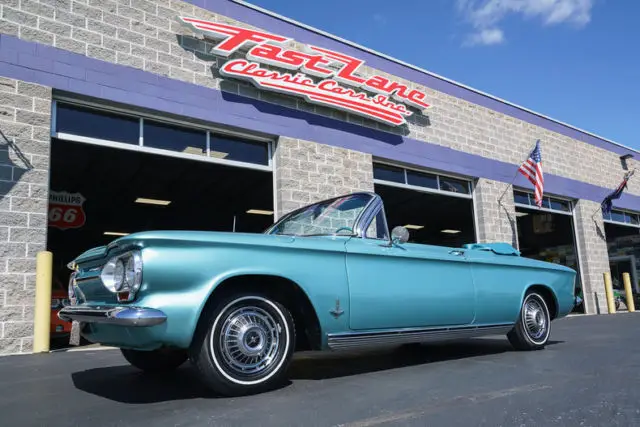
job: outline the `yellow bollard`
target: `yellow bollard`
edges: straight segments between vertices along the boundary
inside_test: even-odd
[[[607,300],[608,312],[612,314],[616,313],[615,305],[612,286],[611,277],[610,272],[604,272],[605,291]]]
[[[53,257],[51,252],[45,251],[37,252],[36,261],[36,290],[35,305],[34,328],[33,353],[48,352],[50,347],[50,327],[51,305],[52,281],[52,265]]]
[[[623,281],[625,289],[626,297],[626,301],[627,307],[629,312],[634,312],[635,310],[635,305],[634,303],[632,291],[630,277],[629,273],[624,272],[626,273],[623,273]]]

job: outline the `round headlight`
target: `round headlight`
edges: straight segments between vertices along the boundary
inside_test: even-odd
[[[103,266],[100,276],[105,287],[114,293],[131,292],[135,294],[141,286],[142,280],[142,258],[139,251],[132,251],[112,258]]]
[[[116,291],[121,291],[125,285],[125,265],[122,259],[118,259],[116,262],[113,275],[114,281],[114,286]]]
[[[134,256],[130,256],[127,260],[125,269],[126,281],[129,287],[133,287],[135,282],[136,271],[135,264]]]

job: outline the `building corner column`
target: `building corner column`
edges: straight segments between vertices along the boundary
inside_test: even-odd
[[[49,189],[51,108],[52,88],[17,80],[0,77],[0,92],[5,102],[0,107],[0,309],[0,354],[31,353],[33,345],[36,268],[36,253],[46,249],[47,229],[47,216]]]
[[[574,213],[577,242],[580,256],[579,263],[582,274],[582,286],[585,310],[586,314],[592,314],[607,313],[607,308],[603,277],[603,273],[610,272],[609,259],[602,213],[599,207],[601,203],[581,199],[575,204]]]
[[[479,243],[502,242],[508,243],[517,248],[517,229],[516,216],[512,186],[507,187],[508,184],[483,178],[479,178],[475,183],[474,194],[474,206],[476,218],[476,229],[477,240]]]

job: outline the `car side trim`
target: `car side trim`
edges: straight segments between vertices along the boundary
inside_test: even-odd
[[[377,332],[348,333],[330,334],[327,335],[329,348],[333,350],[344,350],[383,346],[392,346],[411,343],[431,342],[454,339],[458,339],[475,337],[487,335],[503,335],[510,331],[514,326],[513,322],[508,324],[463,326],[459,327],[417,328],[410,328]]]
[[[161,311],[156,309],[135,307],[107,307],[81,306],[67,306],[59,311],[58,316],[62,321],[78,321],[88,323],[101,323],[125,326],[144,327],[157,325],[166,322],[167,316]]]

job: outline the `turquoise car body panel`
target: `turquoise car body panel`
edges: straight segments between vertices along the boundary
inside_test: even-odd
[[[131,306],[158,309],[166,314],[166,322],[142,328],[91,322],[83,327],[83,334],[88,340],[114,346],[149,350],[165,346],[188,348],[205,305],[222,283],[233,277],[262,275],[283,278],[297,285],[308,298],[320,325],[320,348],[327,348],[328,335],[403,330],[410,328],[450,327],[481,325],[508,325],[516,322],[524,295],[531,286],[542,286],[552,293],[557,307],[557,318],[568,314],[574,306],[575,271],[563,266],[524,258],[509,244],[472,244],[457,248],[407,243],[400,243],[349,235],[310,236],[184,231],[155,231],[137,233],[117,239],[108,246],[91,249],[73,260],[77,270],[74,287],[79,304],[90,307]],[[114,294],[103,286],[99,276],[101,267],[109,258],[133,248],[140,249],[143,263],[142,285],[133,302],[118,303]],[[337,303],[344,315],[334,316]]]

